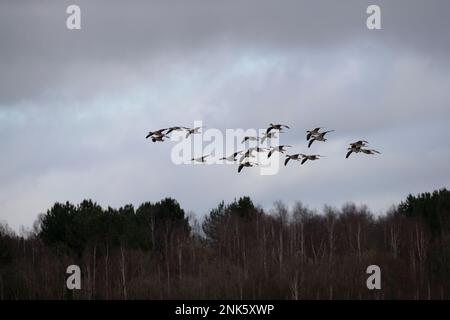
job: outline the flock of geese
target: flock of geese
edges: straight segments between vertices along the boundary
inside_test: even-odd
[[[250,142],[257,142],[257,146],[250,147],[246,150],[237,151],[230,155],[219,159],[239,163],[238,173],[245,167],[251,167],[259,165],[259,163],[249,160],[254,157],[254,153],[268,152],[267,158],[270,158],[276,151],[285,155],[284,165],[286,166],[290,160],[295,161],[300,161],[302,166],[308,160],[312,161],[317,160],[324,156],[316,154],[287,154],[287,148],[293,147],[289,145],[270,146],[269,148],[264,148],[259,146],[259,142],[262,143],[266,140],[276,137],[276,134],[284,133],[283,129],[290,129],[288,125],[270,123],[268,127],[261,137],[255,136],[245,136],[241,143]],[[162,142],[166,139],[170,138],[169,133],[176,131],[186,131],[185,139],[192,135],[201,133],[202,127],[196,127],[192,128],[177,126],[172,127],[151,131],[147,134],[146,139],[150,138],[154,142]],[[368,148],[368,141],[364,140],[360,140],[349,144],[348,151],[345,157],[347,159],[353,153],[362,153],[370,155],[381,154],[378,150]],[[326,130],[321,132],[322,127],[318,127],[311,130],[306,130],[306,138],[309,149],[315,141],[322,142],[327,142],[325,135],[335,130]],[[190,159],[194,162],[205,163],[210,155],[203,155],[200,157]]]

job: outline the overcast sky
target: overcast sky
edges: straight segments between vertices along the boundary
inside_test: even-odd
[[[156,201],[168,196],[176,198],[183,208],[202,216],[223,199],[227,202],[247,194],[261,207],[270,208],[274,201],[281,200],[290,205],[297,200],[319,209],[325,204],[340,206],[348,201],[367,205],[378,215],[408,195],[450,186],[450,60],[450,1],[300,1],[296,0],[168,1],[16,1],[0,0],[0,218],[16,230],[22,225],[30,227],[38,214],[44,212],[56,201],[78,202],[89,197],[104,206],[118,207],[130,203],[137,205],[145,201]],[[170,154],[174,143],[152,143],[144,138],[148,130],[175,125],[190,126],[199,119],[209,128],[265,128],[269,122],[287,123],[293,128],[281,137],[281,143],[293,144],[292,153],[305,152],[324,154],[327,158],[302,166],[296,163],[271,176],[261,176],[256,168],[245,169],[238,175],[236,165],[193,166],[172,164]],[[366,139],[383,154],[376,156],[356,155],[344,160],[348,142]],[[307,150],[304,132],[316,126],[335,129],[326,143],[318,142]],[[81,7],[81,31],[66,30],[66,7],[74,2]],[[366,9],[370,3],[381,6],[382,30],[367,30]]]

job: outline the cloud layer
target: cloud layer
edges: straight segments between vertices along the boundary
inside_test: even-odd
[[[21,224],[30,226],[37,215],[56,201],[75,201],[90,197],[104,205],[116,206],[173,196],[185,207],[201,215],[220,201],[249,194],[257,203],[267,207],[276,199],[291,203],[298,199],[317,208],[325,204],[340,205],[346,201],[365,203],[379,213],[408,194],[449,186],[448,163],[450,159],[449,132],[450,109],[449,20],[450,5],[449,1],[380,1],[383,30],[369,31],[365,26],[367,1],[188,1],[134,1],[132,6],[121,1],[78,1],[82,11],[82,31],[68,31],[65,27],[67,1],[3,1],[0,7],[0,220],[7,220],[16,230]],[[209,128],[263,128],[270,122],[286,122],[293,128],[282,137],[282,142],[294,145],[293,152],[307,152],[304,131],[318,125],[336,129],[327,143],[314,145],[310,152],[325,154],[326,158],[304,166],[293,165],[283,169],[276,176],[259,176],[257,170],[250,169],[238,175],[235,166],[176,166],[170,162],[171,144],[153,144],[143,138],[147,130],[172,125],[190,126],[199,119]],[[347,143],[361,138],[367,139],[382,152],[381,156],[344,158]]]

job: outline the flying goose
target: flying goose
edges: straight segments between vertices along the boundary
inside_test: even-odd
[[[351,147],[363,147],[367,146],[368,142],[369,141],[364,140],[361,140],[351,143],[350,144]]]
[[[264,152],[270,149],[264,148],[258,146],[256,147],[252,147],[247,149],[247,150],[240,159],[240,163],[241,162],[246,158],[253,157],[253,152]]]
[[[290,160],[294,160],[298,161],[302,158],[302,154],[294,154],[292,155],[286,155],[286,158],[284,163],[285,167]]]
[[[276,133],[274,132],[265,132],[261,138],[260,143],[261,141],[261,144],[267,139],[275,138],[276,137]],[[279,132],[283,132],[281,129]]]
[[[278,131],[282,130],[283,127],[289,129],[290,129],[290,127],[286,125],[280,124],[276,124],[270,123],[269,126],[269,128],[267,128],[266,133],[268,133],[272,130],[280,130]]]
[[[187,138],[192,134],[196,134],[201,132],[199,130],[203,127],[196,127],[191,129],[187,128],[186,127],[187,132],[185,138]]]
[[[351,143],[351,147],[348,148],[349,151],[348,151],[346,155],[346,160],[353,152],[355,153],[359,153],[361,151],[361,147],[358,145],[352,145]]]
[[[240,159],[239,162],[241,162],[246,158],[252,157],[253,156],[253,152],[256,150],[253,149],[249,149],[244,153],[243,154]]]
[[[206,162],[206,158],[210,156],[208,155],[204,155],[204,156],[196,158],[192,158],[191,161],[194,161],[204,163]]]
[[[247,141],[259,141],[259,138],[258,137],[250,136],[245,136],[241,143],[245,143]]]
[[[303,164],[308,160],[312,160],[310,161],[317,160],[321,157],[324,157],[320,155],[306,155],[302,154],[303,160],[302,159],[301,164]]]
[[[156,136],[163,136],[163,131],[167,130],[167,128],[163,128],[165,129],[161,129],[154,131],[149,131],[146,137],[147,140],[149,137]]]
[[[323,128],[319,127],[318,127],[312,130],[308,130],[306,131],[307,135],[306,137],[307,139],[308,142],[312,136],[316,136],[316,135],[320,134],[319,130]]]
[[[326,133],[332,132],[335,130],[328,130],[330,131],[325,131],[314,136],[313,135],[309,142],[308,147],[309,149],[310,147],[314,141],[320,141],[324,142],[328,140],[324,137]]]
[[[369,142],[364,140],[360,140],[352,143],[350,143],[350,147],[347,149],[349,150],[346,155],[346,160],[351,154],[352,153],[357,153],[362,152],[366,154],[373,154],[380,153],[379,151],[372,149],[363,149],[363,147],[366,147],[368,143]]]
[[[173,131],[189,130],[189,128],[185,127],[177,126],[173,126],[175,127],[171,127],[167,128],[167,132],[165,134],[167,135],[171,133]]]
[[[366,154],[374,155],[375,154],[381,154],[380,152],[374,149],[365,149],[361,148],[360,151]]]
[[[252,167],[258,165],[258,163],[250,162],[251,161],[248,161],[240,163],[239,167],[238,168],[238,173],[245,167]]]
[[[163,139],[167,137],[167,136],[163,134],[159,135],[155,135],[151,136],[152,142],[161,142],[166,141]]]
[[[227,157],[223,157],[219,159],[222,160],[233,161],[233,162],[237,160],[238,159],[236,159],[238,155],[242,153],[244,151],[240,151],[236,152]]]
[[[283,152],[288,151],[284,148],[291,147],[293,146],[287,145],[278,145],[280,146],[272,147],[271,147],[269,152],[268,154],[268,158],[270,158],[273,153],[273,152],[277,151],[281,153],[285,153]]]

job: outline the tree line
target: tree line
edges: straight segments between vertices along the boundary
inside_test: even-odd
[[[338,209],[326,205],[319,213],[298,202],[291,209],[277,201],[271,210],[265,210],[255,205],[249,197],[243,197],[228,204],[222,202],[200,221],[186,214],[176,200],[168,198],[156,203],[146,202],[137,207],[126,205],[120,208],[103,208],[91,200],[86,200],[77,205],[69,203],[55,203],[46,213],[39,216],[32,231],[26,236],[17,234],[4,225],[0,225],[0,299],[304,299],[450,299],[450,191],[443,189],[409,197],[380,217],[373,215],[367,207],[348,203]],[[82,273],[82,289],[70,291],[65,287],[66,267],[73,264],[80,266]],[[382,273],[382,290],[368,290],[366,286],[366,267],[373,264],[380,266]]]

